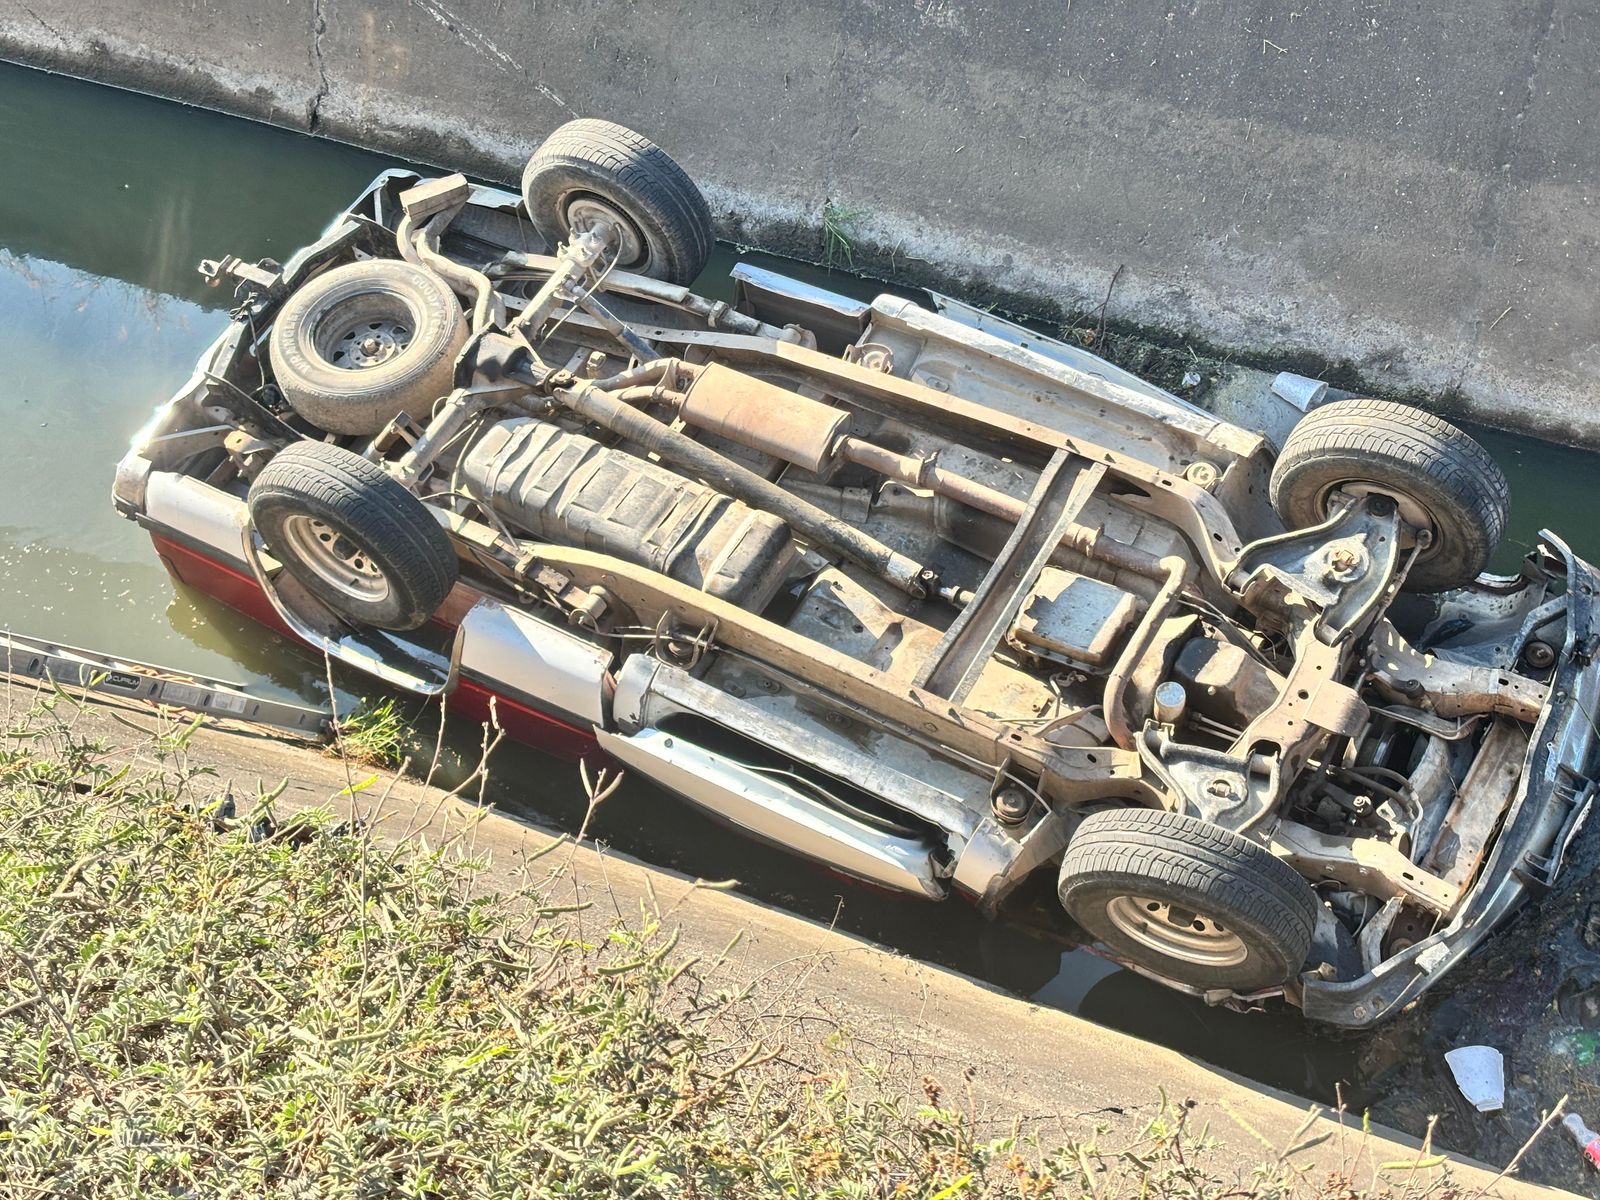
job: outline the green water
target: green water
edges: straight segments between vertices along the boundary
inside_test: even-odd
[[[266,691],[314,694],[320,665],[203,597],[173,587],[142,530],[115,515],[108,502],[113,466],[148,414],[187,378],[200,351],[227,324],[226,295],[208,289],[194,269],[198,259],[232,251],[251,257],[285,255],[312,237],[382,164],[370,154],[144,98],[0,64],[0,160],[8,165],[0,210],[0,462],[0,626],[256,685]]]
[[[357,150],[203,112],[0,64],[0,160],[9,166],[0,196],[0,559],[0,626],[244,682],[263,691],[317,698],[324,693],[322,662],[168,579],[142,530],[114,515],[108,497],[113,468],[135,430],[186,379],[200,350],[226,325],[227,296],[207,289],[193,269],[202,256],[283,257],[315,236],[388,160]],[[633,853],[697,876],[725,877],[736,865],[747,890],[795,910],[1192,1053],[1280,1086],[1331,1100],[1334,1082],[1361,1083],[1350,1043],[1319,1038],[1290,1014],[1241,1016],[1213,1010],[1083,954],[1068,954],[988,929],[965,905],[945,905],[934,920],[926,906],[845,888],[779,854],[741,840],[644,786],[631,786],[597,815],[597,834]],[[1600,480],[1600,456],[1492,432],[1483,437],[1513,480],[1514,520],[1499,566],[1510,568],[1542,524],[1564,531],[1581,554],[1600,558],[1600,522],[1592,518],[1588,489]],[[580,815],[571,774],[518,751],[501,759],[499,802],[529,808],[557,824],[576,825]],[[734,256],[723,250],[707,272],[705,290],[717,290]],[[870,296],[877,285],[834,277],[833,287]]]

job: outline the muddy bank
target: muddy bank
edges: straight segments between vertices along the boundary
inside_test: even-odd
[[[1328,8],[1270,14],[1245,3],[1146,11],[1041,0],[992,7],[938,0],[899,5],[823,0],[668,0],[644,10],[626,0],[510,6],[502,0],[325,0],[168,6],[149,0],[0,0],[0,55],[506,180],[547,129],[576,114],[609,116],[657,136],[702,180],[729,239],[815,260],[846,253],[854,267],[1067,324],[1104,310],[1112,327],[1198,341],[1250,362],[1271,359],[1366,390],[1436,399],[1451,411],[1573,442],[1600,436],[1600,415],[1588,401],[1600,376],[1593,266],[1600,216],[1589,186],[1600,166],[1600,145],[1586,135],[1600,22],[1567,4],[1493,0],[1462,13]]]
[[[1441,1143],[1498,1162],[1510,1160],[1542,1113],[1566,1094],[1569,1111],[1580,1112],[1591,1126],[1600,1123],[1600,891],[1594,884],[1600,865],[1600,844],[1591,831],[1576,841],[1565,874],[1554,893],[1525,909],[1476,955],[1460,966],[1448,990],[1430,999],[1380,1033],[1365,1049],[1364,1073],[1371,1074],[1372,1111],[1379,1120],[1415,1129],[1436,1113]],[[1479,1114],[1452,1084],[1442,1055],[1455,1046],[1483,1043],[1500,1049],[1506,1058],[1507,1103],[1502,1113]],[[1597,1174],[1584,1163],[1576,1146],[1565,1135],[1536,1142],[1524,1159],[1527,1177],[1592,1195]]]

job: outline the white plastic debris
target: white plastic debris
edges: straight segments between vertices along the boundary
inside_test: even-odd
[[[1581,1149],[1585,1159],[1592,1167],[1600,1168],[1600,1135],[1588,1127],[1580,1113],[1571,1113],[1563,1118],[1563,1124],[1568,1130]]]
[[[1270,390],[1302,412],[1308,412],[1325,401],[1329,389],[1326,382],[1289,372],[1281,372],[1274,378]]]
[[[1470,1045],[1457,1048],[1446,1053],[1445,1058],[1463,1095],[1481,1112],[1499,1111],[1504,1105],[1504,1061],[1502,1053],[1493,1047],[1478,1045]]]

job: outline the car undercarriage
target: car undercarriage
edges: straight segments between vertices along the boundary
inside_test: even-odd
[[[1506,480],[1479,444],[1436,414],[1359,396],[1310,406],[1276,446],[1077,350],[952,303],[940,312],[891,296],[860,304],[772,273],[740,268],[734,304],[690,291],[711,250],[711,219],[693,183],[656,145],[609,122],[576,121],[555,132],[531,157],[520,194],[388,171],[319,240],[283,265],[223,259],[203,269],[238,288],[235,318],[186,387],[156,414],[118,469],[117,506],[151,529],[176,575],[209,562],[230,600],[353,668],[421,695],[486,694],[491,719],[516,711],[589,737],[601,753],[756,836],[876,886],[936,899],[959,893],[992,915],[1053,930],[1210,1002],[1251,1005],[1279,995],[1332,1025],[1369,1026],[1414,1000],[1528,894],[1550,886],[1593,798],[1597,734],[1595,571],[1547,532],[1514,576],[1483,573],[1507,523]]]

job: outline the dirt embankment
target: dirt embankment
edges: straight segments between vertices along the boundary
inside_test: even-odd
[[[0,900],[17,954],[0,973],[10,1086],[29,1113],[26,1139],[5,1142],[6,1179],[107,1190],[132,1161],[179,1185],[229,1161],[237,1179],[398,1180],[475,1181],[486,1164],[557,1181],[602,1168],[653,1186],[696,1178],[704,1195],[765,1195],[773,1172],[817,1196],[872,1177],[887,1194],[1006,1195],[1122,1194],[1281,1186],[1311,1197],[1342,1179],[1382,1191],[1381,1163],[1433,1163],[1414,1146],[1348,1127],[1163,1050],[993,992],[715,888],[601,853],[431,789],[253,734],[185,728],[151,714],[57,701],[53,713],[29,709],[33,692],[15,685],[0,759],[8,841]],[[1426,1195],[1447,1187],[1439,1165],[1399,1171],[1396,1191]],[[554,1075],[567,1075],[569,1107],[516,1101]],[[1476,1192],[1492,1175],[1458,1162],[1454,1183]],[[326,821],[295,817],[308,809],[331,809]]]

